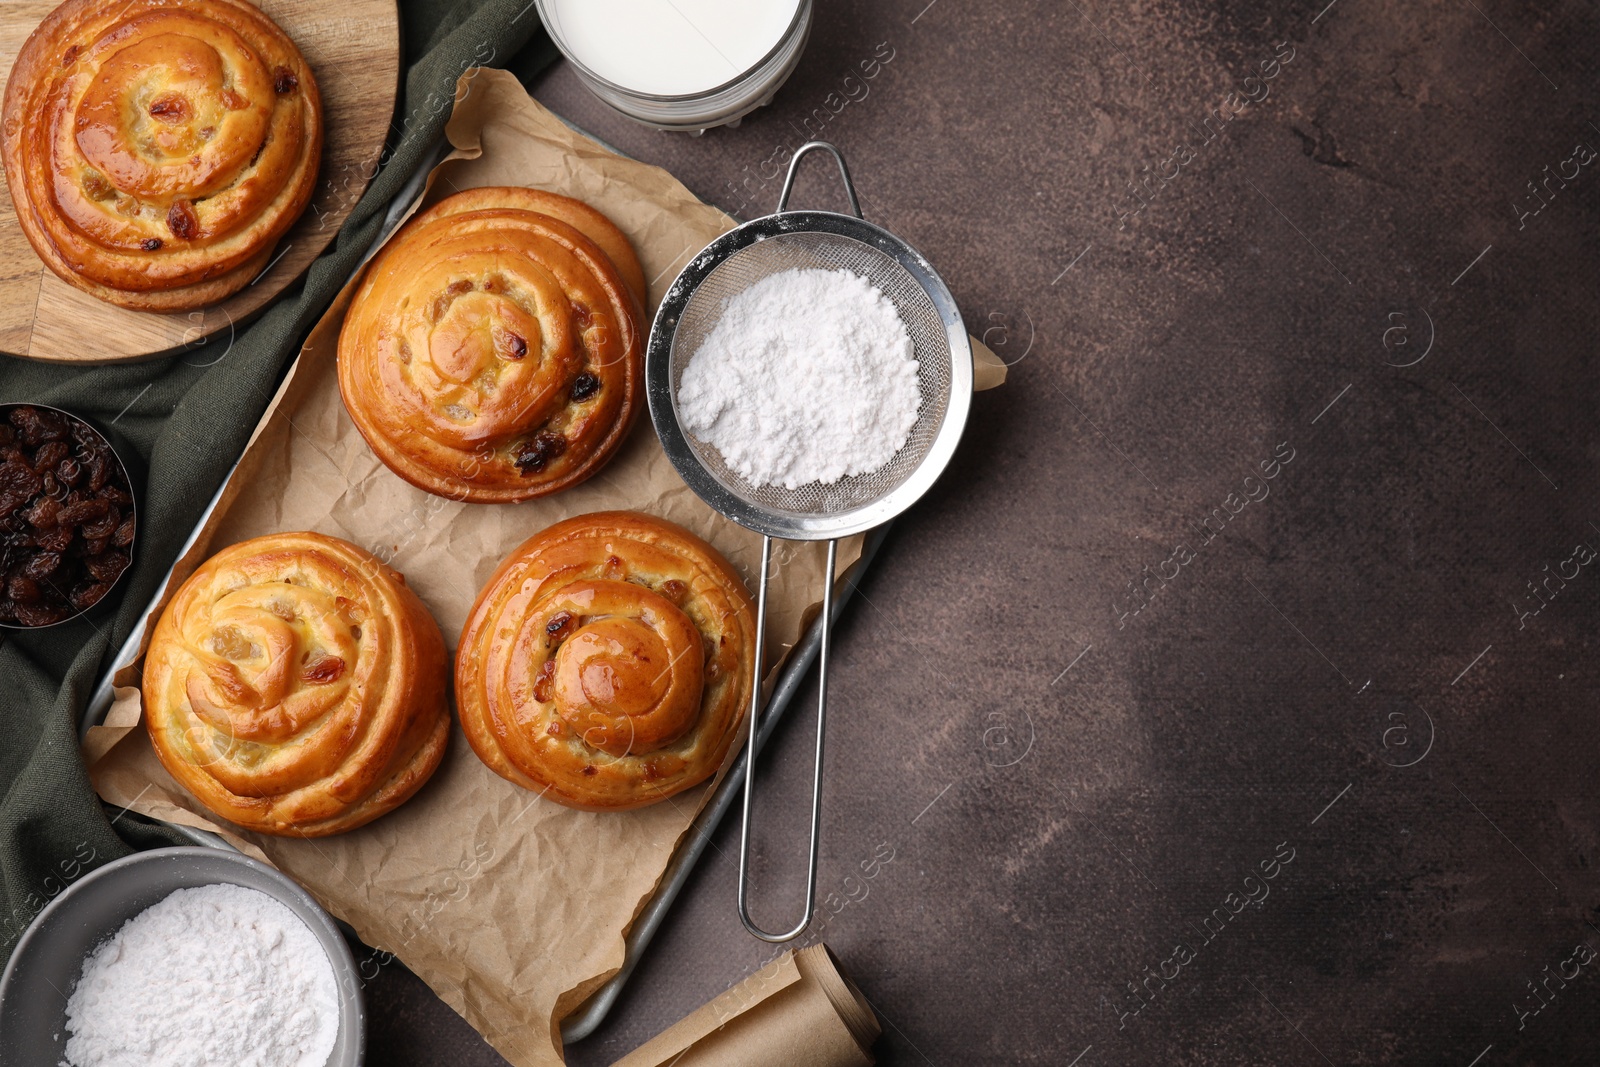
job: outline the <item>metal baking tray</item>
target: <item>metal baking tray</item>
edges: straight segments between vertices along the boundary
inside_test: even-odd
[[[625,935],[625,956],[621,969],[560,1024],[563,1042],[576,1042],[592,1034],[607,1016],[709,843],[716,828],[741,794],[751,748],[746,747],[687,831],[685,840],[671,859],[655,891]],[[818,655],[822,634],[820,612],[794,649],[759,720],[760,728],[754,747],[758,754],[777,726]],[[80,737],[104,719],[114,701],[113,678],[117,671],[137,659],[147,623],[172,575],[170,568],[153,599],[93,690],[80,725]],[[426,177],[449,148],[442,143],[426,165],[421,166],[392,204],[380,234],[356,268],[357,272],[391,233],[409,206],[420,196]],[[832,614],[836,623],[852,598],[858,581],[872,563],[890,528],[887,524],[867,533],[860,557],[837,583]],[[233,850],[221,836],[196,828],[164,823],[198,845]],[[219,505],[223,490],[219,487],[176,557],[184,558]],[[356,939],[353,930],[341,923],[348,937]]]

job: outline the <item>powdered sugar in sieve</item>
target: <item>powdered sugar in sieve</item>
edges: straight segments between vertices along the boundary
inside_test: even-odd
[[[678,400],[686,429],[719,450],[726,464],[754,485],[780,485],[790,490],[812,482],[826,484],[883,468],[905,443],[917,421],[921,398],[913,340],[889,298],[866,279],[846,269],[799,268],[774,272],[728,299],[718,320],[690,358],[679,385]]]

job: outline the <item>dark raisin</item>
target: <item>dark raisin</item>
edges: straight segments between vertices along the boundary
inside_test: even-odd
[[[33,555],[20,569],[20,575],[34,581],[45,581],[59,569],[62,563],[62,555],[58,552],[40,552]]]
[[[62,56],[61,65],[65,67],[71,66],[75,61],[81,50],[81,46],[75,44],[69,47]]]
[[[549,463],[559,457],[566,451],[567,441],[565,437],[557,433],[541,431],[530,440],[518,446],[514,458],[514,462],[519,472],[525,476],[540,473],[545,470]]]
[[[42,596],[38,583],[34,580],[21,575],[17,575],[9,580],[6,586],[6,595],[11,599],[19,603],[30,604],[36,603]]]
[[[553,719],[547,728],[547,735],[558,737],[563,734],[564,730],[561,720],[557,719]]]
[[[507,351],[504,358],[514,361],[519,361],[526,357],[528,349],[526,340],[519,335],[511,334],[508,341]]]
[[[575,617],[570,612],[560,612],[551,618],[546,627],[546,632],[552,644],[559,643],[567,637]]]
[[[70,546],[74,538],[74,529],[69,526],[61,525],[51,530],[36,532],[32,538],[34,545],[45,550],[49,554],[57,554],[65,552]]]
[[[112,506],[109,502],[92,498],[69,503],[62,507],[57,515],[57,524],[64,526],[75,526],[105,517]]]
[[[183,240],[192,240],[199,235],[199,222],[191,202],[186,199],[178,199],[173,202],[169,209],[166,220],[169,229],[174,236]]]
[[[582,768],[581,773],[586,776],[594,776],[597,772],[597,768],[592,765],[587,765]]]
[[[599,377],[587,372],[578,375],[571,385],[570,396],[574,402],[582,402],[588,400],[599,391],[601,384]]]
[[[532,688],[534,699],[542,703],[548,703],[553,697],[553,677],[556,665],[555,660],[551,658],[546,660],[535,677]]]
[[[46,442],[36,451],[33,462],[34,470],[41,475],[55,467],[69,456],[69,445],[64,441],[56,440]]]
[[[150,237],[141,241],[141,248],[146,251],[155,251],[163,247],[163,243],[159,238]]]
[[[309,684],[325,684],[333,682],[343,675],[346,665],[342,658],[333,656],[324,656],[308,666],[302,674],[303,680]]]
[[[65,620],[72,612],[68,607],[51,604],[28,605],[16,603],[13,614],[17,622],[24,626],[32,627],[49,625]]]
[[[573,318],[579,330],[586,331],[593,323],[593,315],[589,308],[585,305],[575,302],[571,305]]]
[[[28,523],[36,528],[43,529],[48,529],[57,525],[58,516],[61,506],[59,501],[47,496],[40,496],[24,514]]]
[[[134,515],[128,515],[119,525],[113,535],[112,542],[116,547],[127,548],[133,543],[136,526]]]
[[[82,479],[84,473],[80,464],[74,459],[68,457],[60,462],[55,469],[55,478],[61,483],[74,488]]]
[[[107,551],[110,547],[111,535],[107,533],[84,541],[81,550],[78,554],[82,556],[97,556]]]
[[[84,427],[80,433],[80,426],[74,425],[72,435],[72,439],[76,456],[81,460],[86,459],[95,454],[109,454],[109,447],[103,439],[96,433]]]
[[[99,491],[108,483],[112,470],[111,458],[104,451],[95,451],[88,454],[85,461],[89,477],[88,488],[92,491]]]
[[[23,445],[34,448],[47,441],[62,441],[68,438],[69,426],[66,418],[57,412],[24,405],[12,409],[8,419],[16,430]]]
[[[108,538],[115,532],[121,521],[121,513],[116,507],[108,505],[106,511],[100,518],[85,522],[80,531],[83,537],[90,539]]]
[[[679,580],[671,579],[662,584],[659,591],[662,595],[676,604],[680,604],[688,590],[687,584]]]
[[[165,123],[172,124],[180,123],[189,117],[189,103],[183,96],[176,94],[167,94],[156,99],[150,103],[148,110],[151,116]]]
[[[42,479],[27,463],[13,460],[0,463],[0,514],[7,514],[28,504],[42,489]]]
[[[285,95],[295,90],[299,84],[297,76],[286,67],[280,66],[274,69],[274,90],[279,95]]]
[[[111,589],[112,582],[102,582],[86,581],[74,587],[68,599],[74,607],[81,611],[86,609],[99,601]]]
[[[114,582],[129,564],[129,558],[126,554],[118,552],[105,552],[87,557],[84,562],[85,569],[96,579],[103,582]]]

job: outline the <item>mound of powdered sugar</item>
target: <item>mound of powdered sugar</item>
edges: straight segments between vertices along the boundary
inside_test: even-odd
[[[677,397],[680,416],[687,430],[719,450],[728,466],[754,484],[777,484],[790,489],[812,482],[829,483],[884,467],[904,444],[917,419],[921,399],[912,340],[889,298],[867,281],[848,270],[794,269],[770,275],[728,300],[722,315],[685,367]]]
[[[337,1039],[340,1010],[334,973],[328,955],[309,928],[287,906],[263,892],[236,885],[212,885],[178,890],[128,921],[88,957],[67,1005],[66,1067],[324,1067]]]

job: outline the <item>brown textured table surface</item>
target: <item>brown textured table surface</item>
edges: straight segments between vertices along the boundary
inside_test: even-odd
[[[1573,0],[1158,3],[822,2],[804,63],[770,109],[698,139],[652,132],[606,111],[561,67],[533,88],[539,100],[630,154],[668,167],[704,198],[747,218],[772,210],[786,154],[816,132],[846,151],[868,216],[916,244],[944,275],[974,332],[1014,365],[1006,387],[978,397],[959,457],[932,494],[899,524],[839,632],[831,697],[820,930],[885,1019],[880,1061],[895,1064],[1592,1064],[1600,1028],[1600,791],[1595,770],[1600,592],[1596,349],[1600,204],[1596,8]],[[743,933],[734,911],[737,827],[730,819],[604,1028],[569,1051],[573,1064],[605,1065],[758,967],[773,951]],[[372,1063],[478,1065],[502,1062],[415,978],[391,966],[370,984]],[[757,912],[775,925],[798,906],[809,731],[796,704],[764,796]],[[841,205],[821,163],[799,183],[797,204]]]

